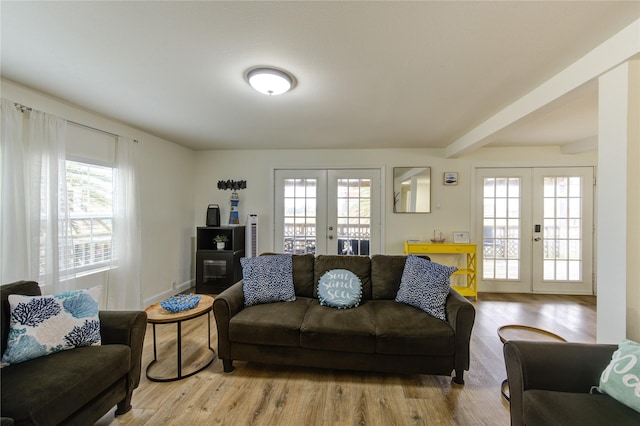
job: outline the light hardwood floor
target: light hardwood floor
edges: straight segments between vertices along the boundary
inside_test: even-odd
[[[144,370],[153,357],[152,328],[148,326],[143,356],[143,375],[140,386],[134,393],[131,412],[114,418],[113,411],[98,421],[99,425],[343,425],[509,425],[508,403],[501,397],[500,383],[506,378],[501,344],[497,334],[498,327],[508,324],[522,324],[542,328],[576,342],[594,342],[596,325],[595,297],[579,296],[494,294],[483,293],[475,303],[476,319],[472,335],[470,370],[465,373],[465,386],[453,384],[450,377],[350,372],[256,364],[235,361],[236,371],[230,374],[223,373],[221,362],[217,360],[205,370],[184,380],[168,383],[155,383],[145,379]],[[183,363],[187,369],[202,362],[201,352],[192,350],[206,344],[206,316],[183,323]],[[167,361],[156,368],[175,369],[175,325],[157,325],[158,358]],[[212,314],[212,347],[217,348],[215,320]]]

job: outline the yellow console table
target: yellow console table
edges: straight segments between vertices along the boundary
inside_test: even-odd
[[[466,275],[466,286],[456,285],[451,285],[460,295],[472,297],[477,301],[477,293],[476,260],[477,246],[473,244],[437,243],[433,243],[425,241],[405,241],[404,246],[405,255],[412,254],[420,255],[439,254],[455,254],[466,255],[466,268],[460,268],[453,275]]]

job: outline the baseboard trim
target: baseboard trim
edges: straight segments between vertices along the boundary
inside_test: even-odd
[[[194,280],[190,280],[175,286],[175,288],[171,288],[161,293],[154,296],[143,301],[144,306],[149,306],[153,304],[164,300],[170,297],[189,289],[195,285]]]

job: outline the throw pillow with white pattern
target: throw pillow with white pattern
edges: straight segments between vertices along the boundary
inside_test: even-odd
[[[406,260],[404,270],[401,279],[400,287],[396,296],[396,302],[404,303],[422,310],[436,318],[446,321],[445,303],[450,290],[450,277],[458,268],[456,267],[446,266],[412,255],[408,255]]]
[[[362,285],[358,276],[351,271],[343,269],[335,269],[325,272],[318,282],[318,297],[321,305],[340,309],[348,309],[358,306],[362,297]]]
[[[70,291],[52,295],[40,296],[9,295],[8,299],[10,306],[10,327],[7,346],[2,358],[3,363],[15,364],[54,353],[79,347],[101,345],[101,340],[98,302],[101,292],[101,286],[88,289]]]
[[[278,302],[283,301],[288,302],[296,300],[295,291],[293,281],[293,264],[292,255],[286,254],[281,254],[277,255],[270,255],[240,259],[242,267],[243,281],[243,288],[245,303],[246,307],[259,304]]]
[[[611,361],[605,370],[601,374],[599,385],[596,390],[601,393],[607,394],[618,401],[639,412],[640,412],[640,343],[625,338],[618,346],[618,349],[613,353]]]

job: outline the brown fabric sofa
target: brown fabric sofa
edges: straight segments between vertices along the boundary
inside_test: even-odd
[[[242,280],[215,297],[214,310],[218,331],[218,355],[223,361],[225,372],[233,371],[233,360],[325,368],[383,372],[449,375],[455,370],[454,382],[464,384],[464,371],[469,369],[469,343],[476,312],[473,305],[454,290],[450,290],[446,303],[447,322],[439,320],[418,309],[394,300],[400,284],[406,257],[385,255],[363,256],[332,256],[293,255],[293,276],[296,298],[295,302],[281,302],[245,307]],[[320,305],[317,292],[318,281],[325,272],[332,269],[347,269],[356,274],[362,282],[362,301],[358,307],[349,309],[337,309]]]
[[[512,426],[559,425],[595,425],[609,426],[640,425],[640,413],[626,406],[607,395],[590,393],[590,387],[599,385],[600,375],[610,362],[617,345],[554,342],[508,341],[503,347],[510,393],[510,404],[511,422]]]
[[[146,313],[137,311],[99,311],[102,346],[83,347],[64,351],[4,367],[0,371],[2,425],[48,425],[65,424],[88,425],[95,422],[117,405],[116,415],[124,414],[130,410],[132,393],[139,383],[141,371],[141,358],[144,338],[146,331]],[[2,353],[6,349],[9,326],[9,313],[8,294],[16,294],[36,296],[41,294],[38,283],[22,281],[1,286]]]

